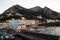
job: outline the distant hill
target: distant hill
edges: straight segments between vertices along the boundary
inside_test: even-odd
[[[47,7],[44,7],[43,9],[43,13],[42,17],[46,18],[47,19],[60,19],[60,13],[59,13],[55,11],[54,11]]]
[[[42,14],[43,14],[43,8],[39,7],[41,6],[38,6],[31,8],[28,10],[32,10],[33,14],[33,15],[38,16]]]
[[[23,15],[27,18],[29,19],[30,17],[32,19],[36,17],[41,15],[43,18],[48,19],[59,19],[60,21],[60,13],[57,12],[50,9],[51,8],[46,7],[42,8],[39,6],[34,7],[29,9],[23,7],[19,5],[13,5],[13,6],[4,11],[2,14],[6,14],[11,13],[16,14],[14,13],[19,13]]]
[[[13,6],[9,8],[3,12],[4,14],[11,13],[22,13],[22,14],[26,13],[26,11],[27,9],[19,5],[13,5]]]

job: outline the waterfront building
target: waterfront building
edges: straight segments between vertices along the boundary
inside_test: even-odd
[[[47,19],[47,23],[58,22],[60,21],[58,20]]]
[[[3,22],[2,25],[2,27],[6,28],[9,27],[9,23],[7,22]]]
[[[16,26],[17,24],[18,26],[19,19],[15,19],[13,18],[9,20],[6,21],[9,22],[9,26],[12,27]]]
[[[9,27],[9,23],[7,22],[1,22],[0,25],[0,27],[6,28]]]
[[[17,25],[13,28],[16,30],[26,29],[26,25]]]
[[[19,24],[30,25],[34,25],[35,24],[35,20],[19,20]]]
[[[0,27],[2,27],[2,23],[0,23]]]
[[[45,24],[46,23],[45,20],[35,20],[35,24],[37,25],[41,24]]]

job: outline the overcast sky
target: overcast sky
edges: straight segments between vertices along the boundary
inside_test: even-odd
[[[7,9],[13,5],[19,4],[20,5],[26,8],[31,8],[37,6],[43,7],[42,8],[46,6],[55,11],[60,12],[60,0],[0,0],[0,13],[2,13]]]

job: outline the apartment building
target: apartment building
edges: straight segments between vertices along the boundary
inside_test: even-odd
[[[1,24],[0,22],[0,27],[6,28],[9,27],[9,23],[7,22],[2,22]]]

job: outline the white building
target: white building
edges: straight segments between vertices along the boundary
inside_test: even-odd
[[[58,22],[60,21],[58,20],[47,19],[47,23]]]

